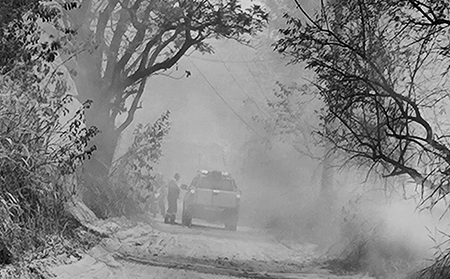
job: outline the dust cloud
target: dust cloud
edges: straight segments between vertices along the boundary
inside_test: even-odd
[[[243,194],[240,216],[240,225],[254,227],[264,230],[280,242],[292,245],[303,243],[314,243],[318,252],[338,260],[330,262],[330,266],[348,271],[364,270],[378,278],[403,278],[404,274],[412,273],[429,264],[439,249],[445,250],[445,246],[436,247],[446,239],[445,233],[449,231],[446,220],[445,207],[429,210],[424,206],[418,207],[420,195],[414,184],[398,180],[381,180],[375,176],[367,176],[365,171],[335,167],[331,170],[332,188],[329,196],[324,196],[321,190],[324,169],[321,162],[295,153],[286,145],[282,143],[267,149],[254,143],[241,158],[234,172]]]
[[[391,181],[387,190],[385,182],[372,178],[366,179],[366,173],[362,171],[334,168],[329,185],[329,194],[323,195],[323,167],[321,161],[298,153],[288,144],[279,140],[264,141],[259,134],[258,122],[250,121],[256,113],[255,106],[247,106],[250,96],[253,101],[264,107],[280,75],[273,75],[268,69],[270,65],[259,62],[254,51],[233,42],[215,42],[216,54],[182,59],[179,64],[179,71],[190,70],[192,74],[191,78],[168,82],[166,77],[155,76],[147,86],[149,94],[144,94],[143,105],[146,109],[136,112],[135,123],[145,123],[156,119],[162,111],[171,110],[171,131],[164,141],[162,149],[164,155],[155,169],[169,179],[176,171],[182,175],[181,183],[189,184],[200,169],[228,171],[234,177],[242,195],[239,222],[239,227],[252,227],[267,232],[280,242],[289,243],[314,243],[320,253],[337,256],[339,262],[332,263],[346,270],[365,268],[375,275],[385,275],[415,268],[433,256],[435,243],[432,239],[442,237],[438,229],[448,232],[447,228],[437,228],[440,213],[418,210],[414,199],[405,200],[400,182]],[[132,136],[132,126],[122,139],[117,154],[125,149]],[[233,62],[245,59],[249,64]],[[315,156],[322,157],[320,149]],[[224,61],[228,61],[228,68],[224,67]],[[237,115],[246,120],[246,125]],[[194,64],[201,72],[195,70]],[[226,102],[220,99],[218,93]]]
[[[446,239],[445,233],[449,231],[448,226],[443,225],[448,218],[444,213],[444,209],[437,208],[431,211],[418,206],[417,194],[408,196],[401,190],[403,185],[399,181],[387,183],[373,178],[367,180],[364,174],[349,170],[341,170],[333,175],[334,185],[331,200],[321,196],[320,189],[321,166],[319,161],[311,169],[315,175],[303,176],[294,174],[302,172],[297,169],[303,159],[291,158],[291,162],[281,162],[282,158],[277,159],[273,158],[265,164],[260,164],[257,159],[253,163],[253,172],[246,171],[243,177],[245,197],[241,209],[241,220],[243,224],[260,228],[274,236],[278,241],[291,244],[300,243],[311,243],[316,245],[318,251],[324,255],[338,259],[330,263],[330,266],[347,271],[365,270],[372,276],[379,278],[403,278],[404,274],[412,273],[426,266],[439,250],[437,246]],[[445,245],[439,248],[445,250]]]

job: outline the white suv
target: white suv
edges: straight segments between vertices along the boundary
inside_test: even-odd
[[[235,182],[228,173],[217,171],[211,171],[201,170],[188,187],[184,187],[187,192],[183,200],[183,204],[182,223],[187,226],[191,226],[192,218],[197,218],[212,222],[219,221],[223,222],[227,229],[235,231],[237,227],[241,193],[238,189]]]

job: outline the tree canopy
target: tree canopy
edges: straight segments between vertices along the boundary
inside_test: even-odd
[[[86,113],[87,124],[95,126],[101,131],[92,141],[96,148],[93,158],[84,165],[85,187],[92,190],[84,196],[94,196],[100,193],[89,206],[95,206],[96,200],[106,200],[103,194],[109,191],[108,181],[117,146],[122,132],[133,123],[136,111],[143,108],[142,99],[143,94],[150,94],[157,88],[145,87],[149,77],[156,75],[172,76],[178,69],[178,61],[191,50],[206,53],[214,51],[209,40],[222,39],[232,39],[244,44],[250,43],[251,37],[264,28],[268,19],[266,11],[260,5],[250,5],[246,6],[237,0],[218,1],[192,0],[171,0],[167,1],[155,0],[81,0],[78,7],[65,13],[61,20],[65,27],[76,30],[75,40],[65,41],[65,51],[60,53],[75,81],[80,101],[93,100],[92,109]],[[189,77],[188,69],[182,69],[182,74]]]
[[[95,60],[85,61],[98,70],[96,76],[102,83],[102,87],[106,89],[101,94],[100,99],[111,103],[113,116],[125,111],[129,116],[123,124],[117,129],[122,130],[128,126],[138,105],[142,90],[133,87],[151,75],[169,69],[175,65],[190,47],[203,52],[210,52],[213,48],[204,40],[212,38],[218,39],[227,38],[247,42],[245,35],[252,35],[263,27],[268,15],[258,5],[244,10],[237,0],[229,1],[122,1],[112,0],[110,1],[83,1],[80,10],[74,12],[82,22],[75,22],[74,26],[82,25],[79,32],[89,36],[94,40],[95,48],[93,55]],[[127,110],[124,106],[126,101],[130,98],[135,100]],[[87,66],[83,69],[84,64],[80,64],[81,71],[86,70]],[[89,26],[89,30],[82,29]]]
[[[218,1],[181,0],[161,1],[129,0],[122,1],[114,0],[82,0],[79,8],[68,13],[64,20],[68,25],[77,30],[77,41],[72,45],[73,51],[65,54],[65,60],[72,61],[68,65],[71,69],[81,99],[92,99],[94,108],[88,117],[88,121],[97,126],[102,132],[95,140],[98,148],[97,158],[106,168],[110,166],[119,135],[132,123],[135,113],[141,106],[141,100],[148,77],[157,74],[168,74],[177,69],[177,62],[190,50],[204,52],[214,51],[207,39],[233,39],[243,43],[248,43],[250,38],[264,27],[267,20],[267,14],[261,6],[255,5],[244,7],[238,0]]]

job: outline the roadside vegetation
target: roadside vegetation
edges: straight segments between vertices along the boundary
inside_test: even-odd
[[[147,81],[155,75],[172,75],[178,71],[178,62],[187,52],[213,53],[209,39],[231,39],[249,45],[249,39],[265,28],[270,17],[262,5],[243,7],[238,0],[220,1],[89,1],[46,1],[26,0],[0,2],[0,264],[20,264],[63,252],[77,257],[77,249],[84,249],[98,241],[99,235],[88,231],[67,209],[67,202],[76,196],[83,200],[99,218],[136,215],[145,211],[142,191],[148,190],[150,180],[154,179],[154,166],[162,156],[162,141],[170,131],[169,112],[163,112],[154,122],[135,125],[131,146],[120,157],[115,153],[121,134],[134,123],[135,112],[142,108],[142,95],[152,91],[146,89]],[[270,212],[266,228],[274,231],[282,229],[293,239],[302,231],[305,239],[315,237],[332,226],[341,231],[343,244],[339,255],[327,264],[337,272],[366,272],[382,279],[409,268],[419,259],[406,240],[393,242],[387,237],[389,226],[366,209],[366,204],[354,199],[337,211],[339,195],[334,188],[335,166],[365,174],[368,182],[372,177],[383,178],[397,193],[407,180],[414,181],[416,205],[422,210],[443,206],[450,190],[450,127],[448,123],[450,51],[450,3],[442,0],[379,1],[375,0],[325,1],[314,14],[295,0],[279,7],[294,8],[302,15],[284,14],[286,25],[280,25],[281,14],[277,15],[277,25],[280,29],[274,49],[294,64],[304,65],[314,75],[311,82],[298,85],[276,84],[274,98],[267,100],[269,119],[254,117],[269,139],[250,142],[250,149],[255,149],[255,142],[265,146],[275,139],[289,144],[299,154],[323,165],[317,201],[285,213]],[[434,262],[413,276],[426,278],[446,278],[450,267],[450,251],[446,246],[448,240],[438,246]],[[192,72],[183,68],[180,78],[188,78]],[[10,273],[21,278],[23,268]],[[266,6],[280,13],[273,1]],[[264,40],[273,42],[275,31]]]
[[[98,132],[96,128],[86,126],[84,113],[90,106],[89,100],[69,111],[67,107],[74,102],[73,96],[67,94],[67,81],[60,69],[54,67],[56,52],[62,48],[62,43],[51,38],[43,39],[45,32],[39,24],[43,22],[52,23],[53,28],[59,28],[57,21],[59,13],[71,6],[47,6],[36,1],[8,1],[2,3],[0,10],[0,44],[2,49],[0,63],[0,236],[0,265],[13,264],[10,268],[2,271],[1,276],[23,278],[30,276],[40,276],[38,270],[30,264],[35,260],[59,254],[76,255],[76,248],[86,248],[97,241],[94,233],[91,242],[80,234],[89,234],[67,210],[66,204],[75,193],[75,186],[70,182],[75,176],[76,169],[94,153],[95,147],[88,147],[88,143]],[[64,34],[70,37],[70,30],[64,30]]]
[[[161,146],[164,138],[170,131],[170,124],[169,120],[170,112],[166,111],[153,123],[144,124],[138,123],[133,132],[133,141],[124,154],[114,160],[110,172],[106,181],[108,187],[103,187],[105,182],[94,184],[89,187],[85,188],[84,199],[96,215],[103,218],[138,215],[150,213],[150,206],[154,206],[153,193],[157,191],[162,185],[157,185],[154,167],[159,161],[163,154]]]
[[[263,30],[268,20],[268,15],[261,5],[253,4],[246,6],[238,0],[216,1],[180,1],[176,0],[160,1],[149,1],[137,0],[125,1],[79,0],[80,8],[69,11],[64,19],[68,26],[75,26],[78,32],[70,50],[62,56],[77,87],[80,98],[93,100],[93,109],[86,113],[87,121],[102,131],[91,142],[98,147],[91,160],[87,161],[83,179],[88,189],[88,198],[84,200],[89,207],[96,207],[96,202],[102,200],[111,200],[111,205],[115,202],[110,189],[109,175],[115,159],[117,146],[124,131],[132,125],[136,112],[141,109],[143,96],[150,94],[156,89],[145,86],[154,76],[161,75],[178,78],[188,78],[192,73],[187,69],[180,69],[178,63],[185,55],[194,51],[201,53],[213,53],[214,49],[208,40],[231,39],[247,45],[251,37]],[[110,216],[111,212],[97,212],[100,217]]]
[[[262,30],[267,21],[267,14],[258,4],[244,9],[236,0],[212,2],[206,1],[80,1],[26,0],[22,1],[2,1],[0,5],[0,265],[13,264],[11,268],[0,275],[19,277],[40,276],[30,262],[61,253],[77,257],[77,248],[86,248],[98,241],[99,235],[86,229],[72,214],[68,206],[73,199],[83,200],[99,218],[138,214],[145,211],[142,190],[149,186],[149,181],[154,178],[153,167],[162,155],[161,144],[170,127],[169,112],[162,112],[161,117],[152,123],[139,124],[134,128],[133,141],[128,151],[119,158],[115,158],[115,150],[121,134],[133,121],[135,112],[140,109],[147,79],[156,74],[171,74],[180,59],[189,49],[210,54],[214,49],[204,40],[211,39],[234,39],[244,44],[249,42],[248,38]],[[126,115],[123,123],[116,123],[120,115]]]
[[[405,1],[370,1],[323,1],[314,13],[299,1],[294,1],[300,15],[292,13],[285,14],[287,27],[281,29],[275,48],[293,64],[301,64],[315,76],[301,88],[286,91],[283,107],[276,107],[280,121],[292,123],[281,127],[282,132],[292,136],[291,127],[295,127],[295,118],[286,116],[291,106],[295,112],[305,107],[296,105],[295,101],[302,96],[318,97],[321,104],[315,113],[320,121],[312,133],[319,137],[320,145],[335,166],[339,166],[345,171],[366,172],[366,185],[372,184],[370,177],[380,177],[393,187],[384,189],[388,197],[393,192],[414,192],[418,209],[431,209],[442,206],[447,207],[445,200],[449,192],[450,148],[448,118],[449,49],[450,5],[448,1],[411,0]],[[344,224],[348,245],[343,251],[339,263],[344,270],[367,271],[376,276],[390,278],[392,270],[400,268],[394,264],[408,259],[408,254],[400,242],[390,243],[383,229],[383,225],[362,214],[357,207],[344,213]],[[434,263],[427,270],[425,278],[446,278],[448,267],[448,250],[442,248]],[[376,261],[384,264],[374,268]],[[372,254],[379,249],[377,258]]]

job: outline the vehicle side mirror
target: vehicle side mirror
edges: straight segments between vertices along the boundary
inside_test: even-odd
[[[183,190],[187,190],[187,185],[186,184],[182,184],[180,188]]]

